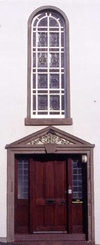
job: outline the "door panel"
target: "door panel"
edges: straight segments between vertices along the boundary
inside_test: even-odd
[[[83,233],[83,214],[82,216],[83,212],[83,203],[82,203],[78,201],[79,202],[72,203],[72,233]]]
[[[31,220],[31,232],[38,231],[65,231],[66,229],[66,161],[61,161],[57,160],[51,161],[36,161],[33,159],[30,164],[31,171],[30,172],[30,178],[31,188],[30,186],[31,193],[34,193],[33,195],[31,194],[30,196],[31,216],[30,214]]]

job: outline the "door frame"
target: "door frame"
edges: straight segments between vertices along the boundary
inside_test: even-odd
[[[55,154],[81,154],[86,157],[83,159],[87,158],[87,193],[88,221],[88,228],[87,233],[88,241],[90,242],[94,242],[95,238],[94,231],[94,180],[93,159],[93,152],[94,144],[90,144],[90,143],[83,140],[67,133],[63,131],[53,127],[47,127],[47,128],[40,130],[39,131],[21,139],[8,145],[6,145],[7,153],[7,242],[10,242],[15,240],[14,221],[14,203],[15,189],[14,185],[15,181],[15,173],[14,175],[15,168],[15,155],[18,154],[39,154],[41,153],[46,154],[50,153]]]

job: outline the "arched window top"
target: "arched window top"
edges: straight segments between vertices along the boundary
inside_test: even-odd
[[[63,27],[64,25],[64,20],[62,16],[52,11],[46,11],[42,12],[34,17],[32,21],[33,28],[34,26],[41,27],[47,27],[49,24],[49,27]]]
[[[44,124],[48,125],[65,124],[72,124],[72,120],[70,117],[70,102],[69,79],[69,43],[68,36],[69,32],[68,27],[68,20],[64,13],[56,8],[46,6],[46,7],[40,9],[33,12],[30,17],[28,23],[28,94],[27,117],[25,121],[26,125],[37,125]]]
[[[65,22],[65,26],[66,24],[68,29],[69,23],[68,18],[66,14],[60,9],[54,6],[46,5],[48,6],[44,6],[40,7],[33,11],[29,17],[28,22],[28,26],[32,26],[31,25],[33,21],[33,19],[37,18],[37,16],[41,15],[41,17],[44,16],[44,12],[45,14],[48,13],[52,13],[52,16],[57,19],[57,18],[59,19],[60,17],[60,20],[63,19],[61,20]]]

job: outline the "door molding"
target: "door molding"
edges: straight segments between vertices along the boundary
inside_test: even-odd
[[[88,241],[94,242],[94,182],[93,178],[94,174],[93,169],[93,152],[94,144],[90,144],[90,143],[72,135],[56,128],[54,127],[47,127],[12,143],[8,145],[6,145],[7,153],[7,241],[10,242],[15,240],[14,225],[14,198],[15,192],[14,188],[15,176],[14,172],[15,164],[15,155],[18,154],[39,154],[41,153],[46,154],[50,153],[57,154],[79,154],[86,155],[87,157],[87,183],[88,207]]]

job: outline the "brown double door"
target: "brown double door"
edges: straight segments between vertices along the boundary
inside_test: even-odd
[[[87,227],[87,209],[86,190],[87,186],[86,181],[86,166],[82,164],[79,155],[75,156],[59,155],[46,154],[33,156],[27,155],[17,155],[15,162],[15,233],[28,233],[32,234],[36,232],[54,232],[79,233],[86,233]]]
[[[30,181],[31,185],[30,188],[30,222],[31,232],[38,231],[66,231],[67,214],[66,209],[67,198],[66,197],[67,179],[66,162],[65,160],[55,159],[51,159],[50,155],[47,159],[33,160],[31,158],[30,169]]]

